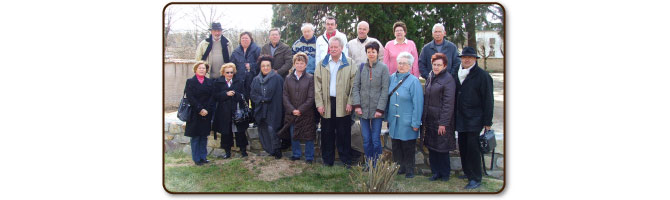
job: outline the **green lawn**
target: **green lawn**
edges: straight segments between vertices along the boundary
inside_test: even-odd
[[[259,157],[251,156],[245,159],[236,158],[225,160],[209,158],[212,163],[201,166],[194,165],[189,155],[179,152],[165,154],[165,187],[171,192],[352,192],[356,191],[349,177],[351,171],[341,166],[325,167],[318,163],[310,165],[304,164],[303,160],[293,162],[284,158],[278,162],[270,157]],[[465,190],[466,181],[458,179],[454,176],[447,182],[436,181],[431,183],[425,176],[418,176],[408,180],[401,175],[397,175],[393,187],[396,192],[497,192],[503,187],[503,181],[485,177],[481,187],[475,190]]]

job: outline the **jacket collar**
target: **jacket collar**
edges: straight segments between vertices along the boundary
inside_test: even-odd
[[[224,44],[228,43],[228,42],[227,38],[222,35],[221,38],[221,40],[220,40],[222,44]],[[205,40],[211,44],[213,40],[212,37],[211,33],[208,38]]]
[[[470,71],[463,82],[464,83],[469,80],[473,77],[477,75],[482,71],[484,70],[479,67],[477,62],[475,62],[475,64],[471,67]],[[458,81],[457,80],[457,84],[461,84],[460,82],[460,78],[459,78],[457,73],[454,75],[453,75]]]
[[[273,71],[275,70],[270,70],[270,71],[264,78],[261,71],[258,75],[260,78],[261,76],[261,83],[265,83],[266,82],[272,77],[276,75],[277,75],[277,73]]]
[[[302,37],[301,35],[300,40],[301,42],[309,44],[316,43],[316,36],[313,35],[311,39],[310,40],[306,40],[303,35]]]
[[[349,64],[344,53],[343,52],[340,58],[340,59],[342,63],[339,67],[338,70],[349,65]],[[324,67],[328,68],[328,63],[330,59],[331,54],[327,54],[325,58],[323,59],[322,63],[322,67]]]

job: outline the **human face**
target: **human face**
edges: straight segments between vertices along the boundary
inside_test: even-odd
[[[369,25],[364,23],[363,23],[359,25],[357,29],[358,37],[360,39],[368,38],[367,37],[367,35],[369,31]]]
[[[225,68],[223,74],[225,76],[226,80],[228,80],[232,79],[234,75],[234,71],[233,69],[229,67],[230,68]]]
[[[466,69],[470,68],[471,67],[475,64],[476,60],[476,58],[471,56],[462,56],[461,59],[462,67]]]
[[[436,27],[434,32],[432,32],[433,39],[437,42],[442,42],[443,38],[444,38],[445,32],[443,28],[441,27]]]
[[[378,58],[378,54],[377,50],[376,50],[372,48],[368,48],[366,51],[366,53],[369,63],[374,63]]]
[[[296,72],[301,73],[303,73],[304,72],[306,68],[306,64],[305,62],[301,60],[296,60],[298,61],[294,62],[293,66],[295,67]]]
[[[399,62],[398,60],[398,65],[397,69],[399,73],[405,73],[409,72],[411,66],[407,58],[401,58]]]
[[[204,76],[206,74],[207,70],[206,66],[203,64],[201,64],[197,67],[196,72],[199,76]]]
[[[304,28],[306,29],[302,30],[303,37],[307,40],[311,39],[313,37],[314,31],[310,28]]]
[[[331,34],[336,30],[337,26],[336,21],[331,19],[332,20],[326,20],[326,29],[327,33],[331,33]]]
[[[246,35],[242,35],[241,39],[240,37],[240,42],[243,48],[248,48],[251,42],[251,38],[248,35],[244,34]]]
[[[342,48],[340,42],[335,41],[330,44],[329,49],[330,54],[333,59],[339,59],[339,56],[340,58],[342,52]]]
[[[260,65],[260,68],[263,75],[267,75],[272,69],[271,62],[269,61],[262,61]]]
[[[394,29],[394,34],[396,38],[397,39],[404,40],[406,34],[403,28],[399,26]]]
[[[280,36],[279,31],[273,31],[269,33],[271,34],[270,35],[269,38],[272,44],[275,45],[279,42],[280,38]]]
[[[445,67],[446,66],[442,59],[436,59],[436,60],[432,62],[432,66],[433,72],[435,75],[438,75]]]
[[[222,30],[211,30],[210,32],[213,38],[218,39],[222,34]]]

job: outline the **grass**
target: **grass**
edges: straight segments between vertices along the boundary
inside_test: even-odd
[[[259,177],[261,166],[278,163],[271,157],[259,158],[259,162],[248,165],[247,159],[233,158],[226,161],[214,158],[209,158],[212,163],[201,166],[194,165],[189,155],[182,152],[165,153],[165,187],[171,192],[351,192],[355,191],[354,185],[350,180],[351,171],[341,166],[325,167],[319,163],[310,165],[302,164],[303,160],[296,162],[290,166],[301,168],[299,173],[284,176],[270,181],[266,181]],[[406,179],[401,174],[394,177],[394,191],[401,192],[498,192],[502,187],[503,181],[484,177],[482,187],[474,190],[468,190],[462,189],[468,182],[456,178],[454,174],[449,182],[434,181],[436,182],[427,181],[428,177],[420,176],[410,179]],[[287,160],[283,163],[292,163]]]

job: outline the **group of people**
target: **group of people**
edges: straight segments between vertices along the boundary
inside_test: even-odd
[[[445,27],[441,24],[434,24],[432,31],[434,40],[425,45],[419,55],[413,41],[406,38],[407,26],[401,21],[393,25],[395,39],[382,46],[378,40],[368,36],[369,24],[363,20],[357,24],[358,37],[348,41],[345,35],[337,30],[335,17],[326,17],[324,35],[314,36],[314,25],[306,23],[301,26],[302,36],[290,47],[280,41],[280,30],[275,28],[269,31],[269,43],[259,48],[248,31],[240,34],[240,44],[229,57],[227,49],[228,41],[221,33],[221,23],[212,23],[210,36],[198,45],[196,55],[197,62],[193,67],[196,76],[187,80],[185,92],[193,110],[184,135],[191,137],[192,158],[197,165],[208,163],[206,150],[207,138],[211,131],[222,134],[221,147],[225,150],[224,159],[231,158],[231,147],[235,145],[240,148],[242,158],[247,156],[246,148],[248,144],[245,132],[249,123],[235,123],[232,117],[234,111],[250,99],[253,115],[263,149],[277,160],[281,158],[282,141],[290,141],[292,152],[291,161],[299,160],[303,154],[307,163],[313,163],[317,124],[321,127],[320,147],[324,166],[334,166],[336,149],[342,163],[348,168],[352,165],[351,131],[353,115],[359,118],[366,161],[372,162],[382,154],[380,137],[383,121],[387,121],[392,144],[393,159],[400,167],[398,173],[413,178],[417,138],[429,149],[429,160],[433,176],[428,179],[448,181],[450,174],[449,151],[455,150],[458,144],[465,176],[459,177],[469,179],[467,189],[478,188],[481,183],[481,164],[478,137],[482,129],[489,130],[492,124],[493,104],[493,88],[491,75],[477,66],[477,55],[473,47],[465,47],[460,56],[456,46],[445,39]],[[426,80],[424,89],[418,77]],[[301,152],[301,143],[305,143],[305,149]],[[458,143],[454,134],[458,131]]]

